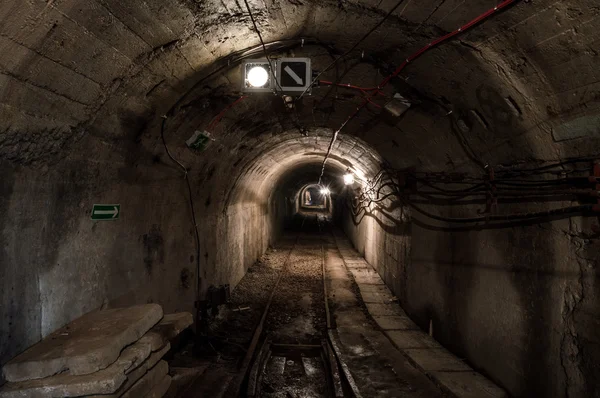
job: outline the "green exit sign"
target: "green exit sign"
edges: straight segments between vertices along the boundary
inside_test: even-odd
[[[91,220],[118,220],[120,213],[120,204],[94,204],[91,215]]]

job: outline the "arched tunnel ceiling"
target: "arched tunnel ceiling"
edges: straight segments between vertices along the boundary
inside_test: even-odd
[[[183,141],[194,129],[201,129],[237,94],[239,73],[235,63],[206,79],[229,55],[258,45],[258,39],[242,3],[234,1],[157,0],[125,3],[116,0],[70,1],[31,0],[23,2],[6,2],[0,6],[0,43],[5,54],[2,58],[2,106],[0,155],[16,164],[43,165],[67,156],[78,157],[91,151],[134,164],[149,153],[162,152],[158,135],[161,115],[169,113],[168,138],[178,153],[185,151]],[[575,156],[594,147],[598,140],[589,127],[598,110],[597,34],[599,10],[594,0],[520,2],[453,41],[432,50],[409,67],[392,87],[413,101],[414,106],[397,125],[383,123],[377,110],[364,111],[345,129],[346,134],[360,137],[394,165],[436,169],[469,165],[473,156],[482,164]],[[360,85],[372,85],[386,75],[386,67],[397,65],[418,48],[490,9],[489,1],[407,1],[355,51],[322,77]],[[249,1],[265,42],[306,37],[305,46],[298,40],[290,40],[284,51],[272,51],[275,57],[283,54],[312,56],[316,70],[331,62],[331,54],[308,38],[328,43],[339,53],[349,48],[394,5],[390,2],[350,1],[261,2]],[[241,140],[256,142],[296,127],[298,135],[314,128],[337,129],[360,100],[342,89],[318,88],[292,115],[276,109],[268,98],[254,98],[232,111],[214,135],[232,156],[238,154]],[[458,120],[465,129],[462,133],[455,127]]]
[[[262,147],[255,148],[253,152],[257,153],[242,168],[243,172],[233,184],[226,205],[231,205],[248,197],[253,199],[260,198],[265,202],[277,189],[284,190],[295,190],[298,184],[317,183],[321,173],[322,164],[334,131],[323,129],[309,130],[303,136],[294,130],[278,134],[270,140],[266,141]],[[328,158],[324,172],[322,183],[334,183],[342,177],[346,170],[350,169],[362,176],[374,176],[380,168],[381,159],[373,149],[357,138],[340,135],[336,141]]]
[[[212,285],[238,284],[247,269],[278,236],[286,210],[270,204],[268,198],[316,180],[332,135],[363,100],[359,91],[318,86],[289,112],[277,95],[252,95],[228,109],[240,96],[240,59],[264,57],[243,0],[18,0],[0,2],[0,274],[4,293],[0,310],[0,364],[75,317],[105,303],[159,302],[171,311],[194,310],[194,301]],[[389,121],[376,106],[367,106],[341,131],[325,170],[326,180],[335,181],[349,165],[372,177],[382,161],[396,168],[414,167],[418,171],[471,171],[501,164],[533,168],[545,161],[598,154],[600,146],[600,8],[597,0],[521,0],[457,37],[422,54],[385,88],[386,97],[399,93],[413,104],[399,120]],[[421,323],[427,327],[434,313],[442,314],[440,324],[452,328],[476,365],[493,373],[515,391],[550,390],[563,383],[567,390],[578,385],[556,375],[580,372],[575,361],[594,368],[598,355],[589,336],[596,330],[596,248],[577,221],[551,228],[487,230],[442,235],[416,225],[398,225],[407,218],[402,208],[393,208],[394,213],[371,217],[356,229],[354,244],[372,264],[384,264],[388,277],[403,258],[392,246],[416,261],[397,290],[423,308]],[[248,0],[271,56],[310,56],[315,70],[322,70],[336,57],[350,49],[398,3],[394,0]],[[376,85],[411,54],[499,4],[499,0],[404,0],[391,16],[321,78],[366,87]],[[123,222],[90,224],[92,203],[122,203]],[[184,142],[196,131],[209,130],[213,139],[202,152],[190,150]],[[533,202],[506,207],[506,211],[537,211],[553,204]],[[443,209],[444,216],[463,217],[479,208]],[[554,364],[539,366],[541,352],[557,353]],[[185,172],[168,158],[162,138],[175,158],[186,168]],[[213,119],[225,110],[221,123],[210,126]],[[421,272],[435,265],[441,271]]]

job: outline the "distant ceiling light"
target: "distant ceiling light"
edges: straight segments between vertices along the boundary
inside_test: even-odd
[[[349,185],[353,184],[355,179],[354,180],[354,176],[352,173],[349,173],[345,174],[343,178],[344,178],[344,183],[345,185]]]
[[[267,70],[261,66],[255,66],[250,69],[247,76],[248,83],[253,87],[257,88],[264,87],[267,83],[269,79],[269,74]]]
[[[329,195],[331,192],[329,188],[325,187],[321,189],[320,192],[323,195]]]

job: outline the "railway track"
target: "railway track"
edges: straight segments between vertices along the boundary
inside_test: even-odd
[[[320,235],[299,233],[292,248],[289,252],[270,295],[245,356],[242,361],[237,381],[237,396],[248,397],[283,398],[317,397],[322,398],[351,396],[346,391],[344,378],[331,342],[331,324],[325,279],[323,239],[328,235],[321,220],[315,219],[316,223],[313,227],[320,231]]]
[[[247,397],[279,398],[322,397],[361,397],[389,396],[434,397],[441,396],[437,387],[423,374],[410,365],[372,321],[361,307],[354,280],[347,272],[336,235],[330,229],[328,223],[314,217],[301,225],[303,220],[299,219],[296,226],[302,232],[283,236],[277,248],[272,250],[251,269],[232,294],[232,301],[219,322],[209,326],[206,341],[192,357],[183,355],[178,359],[182,364],[191,363],[204,371],[184,390],[189,398],[201,396],[220,398]],[[335,319],[330,314],[328,300],[335,306]],[[328,295],[328,287],[335,290]]]

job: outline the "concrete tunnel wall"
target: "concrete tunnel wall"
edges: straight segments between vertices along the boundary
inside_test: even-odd
[[[426,332],[432,323],[434,338],[505,388],[514,396],[562,397],[565,391],[575,391],[572,396],[597,396],[599,371],[596,365],[599,353],[597,347],[598,281],[596,268],[599,247],[597,239],[588,239],[588,232],[593,220],[577,218],[530,226],[466,232],[441,232],[422,227],[412,222],[413,217],[408,209],[401,207],[392,211],[373,210],[359,222],[346,214],[344,229],[356,247],[377,270],[396,295],[409,316]]]
[[[67,159],[45,171],[3,169],[3,199],[4,219],[1,279],[3,285],[2,294],[2,352],[4,361],[81,314],[98,308],[149,302],[159,302],[166,311],[194,311],[196,275],[195,245],[187,190],[182,172],[166,159],[158,157],[129,168],[111,152],[100,152],[87,148],[80,151],[84,159]],[[255,146],[253,151],[239,159],[240,168],[236,168],[232,158],[220,160],[219,143],[210,144],[203,159],[216,162],[209,168],[196,168],[197,154],[178,143],[173,151],[179,159],[193,166],[190,175],[200,233],[202,296],[210,285],[229,284],[234,288],[250,265],[256,261],[277,238],[290,214],[285,198],[302,180],[317,180],[321,162],[331,138],[332,131],[320,129],[299,137],[295,131],[282,133]],[[377,155],[354,158],[348,153],[361,145],[354,137],[342,140],[332,153],[332,157],[355,160],[342,165],[333,159],[327,169],[326,179],[335,170],[339,175],[348,164],[361,170],[377,168]],[[121,203],[121,214],[118,221],[96,222],[89,219],[92,203]],[[86,153],[103,154],[92,161],[86,160]],[[372,150],[365,146],[360,155]],[[307,167],[314,172],[308,175],[304,172]],[[38,214],[36,209],[46,210]]]
[[[267,97],[248,98],[229,112],[213,133],[216,140],[203,153],[188,151],[183,142],[197,129],[205,129],[216,114],[233,101],[240,86],[236,63],[205,79],[218,66],[230,64],[230,54],[259,44],[246,12],[237,2],[172,0],[120,1],[32,0],[0,3],[0,143],[0,364],[59,325],[99,306],[157,301],[168,311],[192,309],[195,292],[195,247],[183,174],[165,155],[160,136],[161,115],[168,115],[165,136],[175,156],[189,168],[200,228],[202,290],[212,283],[236,283],[248,265],[276,238],[284,208],[275,186],[288,186],[285,170],[321,162],[329,141],[328,131],[336,129],[357,106],[357,97],[341,90],[319,88],[292,113],[286,113]],[[598,64],[599,12],[596,0],[521,2],[461,37],[423,55],[392,86],[412,101],[414,106],[397,124],[384,123],[373,108],[362,112],[345,130],[329,176],[373,151],[394,167],[436,171],[479,171],[481,165],[524,165],[594,154],[600,143],[597,127],[600,113]],[[586,219],[508,230],[445,234],[417,227],[410,215],[397,208],[395,231],[368,217],[357,227],[346,217],[347,232],[422,327],[434,320],[434,336],[517,396],[597,396],[598,362],[598,240]],[[392,8],[388,1],[249,2],[266,41],[291,39],[275,53],[311,57],[317,70],[332,62],[328,48],[310,42],[311,37],[327,42],[345,51]],[[415,50],[485,11],[492,5],[486,0],[427,2],[407,2],[325,78],[371,87]],[[90,203],[121,202],[123,212],[119,223],[90,223]],[[364,174],[374,175],[378,169],[370,159]],[[283,157],[262,157],[271,147]],[[461,214],[459,209],[440,209],[449,214]],[[466,131],[456,130],[458,120],[465,124]]]

